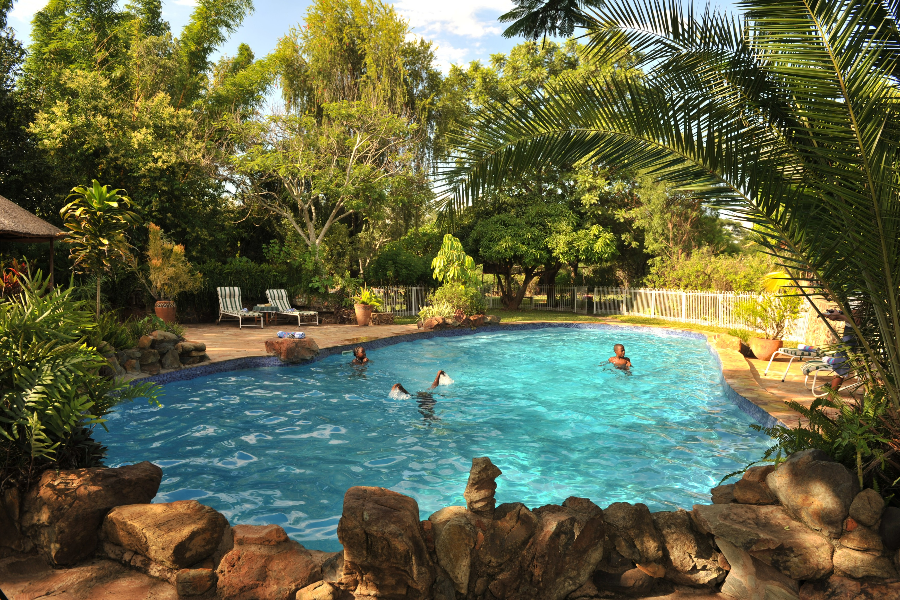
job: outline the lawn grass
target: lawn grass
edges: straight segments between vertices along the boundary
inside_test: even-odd
[[[394,316],[394,324],[402,325],[415,324],[418,320],[418,316]]]
[[[529,311],[525,310],[517,311],[509,311],[502,309],[489,309],[487,314],[500,316],[502,323],[512,323],[533,321],[556,322],[577,322],[600,323],[609,320],[609,317],[571,313],[567,312],[535,311]]]

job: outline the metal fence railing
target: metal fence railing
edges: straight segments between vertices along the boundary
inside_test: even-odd
[[[427,288],[423,287],[401,286],[390,286],[388,287],[374,287],[370,288],[374,294],[382,299],[383,305],[380,312],[392,313],[397,316],[416,316],[424,305],[427,292]]]

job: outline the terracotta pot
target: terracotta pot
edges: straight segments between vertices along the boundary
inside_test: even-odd
[[[777,350],[783,347],[783,340],[774,340],[761,338],[751,337],[749,341],[749,345],[753,353],[758,360],[768,361]]]
[[[156,301],[155,310],[156,316],[168,323],[174,323],[176,319],[176,306],[174,301],[166,300]]]
[[[366,326],[370,325],[371,316],[373,311],[373,306],[366,304],[354,304],[357,324],[360,326]]]

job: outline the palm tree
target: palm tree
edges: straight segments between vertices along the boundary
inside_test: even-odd
[[[646,169],[703,197],[712,205],[752,224],[770,254],[793,275],[794,290],[806,296],[823,293],[849,314],[852,309],[863,307],[862,323],[850,323],[861,346],[858,366],[885,389],[895,409],[900,407],[900,187],[897,174],[900,145],[900,39],[897,6],[870,0],[743,0],[739,16],[706,10],[698,14],[674,0],[613,0],[582,16],[587,25],[588,51],[599,60],[630,50],[638,52],[643,75],[622,80],[593,81],[586,87],[564,83],[539,96],[522,93],[521,101],[492,107],[480,113],[477,127],[460,137],[455,165],[443,173],[455,186],[459,206],[480,202],[481,195],[519,172],[543,164],[601,163]]]

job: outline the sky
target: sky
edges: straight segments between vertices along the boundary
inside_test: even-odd
[[[408,20],[414,34],[435,42],[438,67],[446,73],[451,64],[467,64],[474,59],[487,63],[491,53],[506,53],[522,39],[505,39],[500,35],[505,26],[497,21],[498,17],[513,7],[511,0],[400,0],[391,3],[400,14]],[[220,50],[220,54],[233,55],[241,42],[249,44],[257,57],[262,57],[274,49],[277,40],[293,26],[303,22],[310,0],[254,0],[255,11],[247,17],[241,27]],[[9,25],[15,29],[17,37],[27,45],[30,41],[31,21],[35,13],[47,5],[47,0],[17,0],[9,16]],[[196,0],[163,0],[163,16],[168,20],[175,36],[188,21]]]

